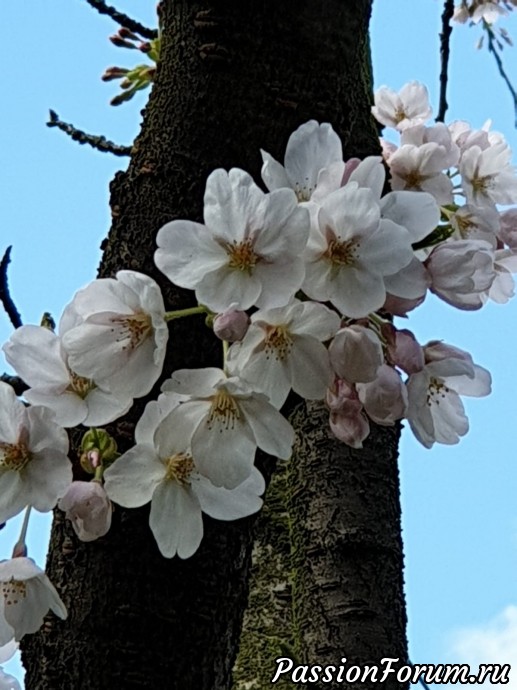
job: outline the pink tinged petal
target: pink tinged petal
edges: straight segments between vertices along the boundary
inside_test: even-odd
[[[301,288],[305,275],[305,266],[301,257],[298,259],[293,259],[288,265],[278,264],[258,264],[256,272],[257,276],[261,282],[261,292],[259,297],[255,300],[254,304],[261,309],[268,308],[272,308],[285,306],[294,296],[297,291]]]
[[[360,257],[361,261],[367,264],[369,270],[384,275],[391,275],[409,265],[414,258],[413,251],[411,245],[411,239],[407,230],[389,220],[384,219],[380,221],[379,229],[361,243]]]
[[[433,196],[440,205],[445,205],[453,203],[453,184],[449,177],[442,173],[434,175],[423,181],[420,188],[422,192],[427,192]]]
[[[240,400],[240,405],[246,417],[247,422],[251,428],[258,446],[265,452],[281,459],[288,459],[291,455],[295,436],[293,428],[285,418],[268,402],[260,396],[255,396]]]
[[[262,149],[260,150],[263,162],[261,173],[262,178],[266,186],[269,191],[282,188],[290,188],[291,184],[288,178],[284,167],[278,162],[268,153]]]
[[[356,181],[360,188],[364,187],[371,190],[376,198],[380,199],[384,186],[386,175],[381,156],[369,156],[359,163],[359,164],[351,174],[348,181]]]
[[[423,349],[416,339],[413,333],[405,329],[400,330],[396,330],[395,337],[395,345],[390,351],[391,362],[398,366],[409,375],[422,370],[425,364],[424,353]]]
[[[119,363],[116,370],[104,378],[103,382],[106,388],[116,396],[123,398],[135,398],[147,395],[161,374],[165,355],[165,347],[159,351],[151,338],[146,338],[146,340],[140,343],[127,359],[124,357],[119,359]],[[159,355],[157,365],[154,361],[157,351]],[[103,377],[96,375],[94,376],[102,380]]]
[[[234,489],[230,490],[223,487],[216,487],[205,477],[198,475],[192,479],[191,490],[198,498],[202,511],[214,519],[223,520],[234,520],[246,517],[258,511],[262,506],[263,502],[260,496],[265,492],[265,483],[263,477],[257,469],[253,468],[250,477]]]
[[[294,192],[288,189],[280,189],[272,192],[266,196],[262,225],[257,228],[254,234],[254,248],[256,252],[265,262],[272,261],[286,263],[295,258],[303,252],[309,235],[310,221],[309,211],[297,204]]]
[[[459,396],[452,392],[440,400],[439,407],[435,402],[432,406],[432,411],[435,428],[435,437],[437,442],[448,445],[453,445],[459,442],[459,437],[464,436],[468,431],[469,427],[469,423],[464,411],[463,404]]]
[[[335,437],[353,448],[359,449],[363,447],[363,442],[368,436],[370,432],[370,426],[368,420],[362,410],[362,405],[358,402],[357,406],[353,407],[351,406],[344,412],[335,413],[331,412],[329,420],[330,428]]]
[[[351,383],[372,381],[376,378],[379,367],[383,364],[384,360],[382,345],[377,335],[371,330],[356,324],[340,329],[329,347],[330,360],[333,368],[339,377]]]
[[[3,347],[7,361],[16,371],[21,378],[31,387],[50,387],[54,389],[65,389],[69,384],[69,374],[64,360],[59,337],[47,328],[27,325],[19,328],[13,333],[10,339]]]
[[[0,382],[0,442],[13,444],[18,442],[20,432],[23,427],[27,425],[26,418],[26,410],[23,404],[17,398],[11,386],[6,383]]]
[[[339,328],[341,319],[337,313],[323,305],[312,302],[303,302],[293,322],[292,328],[292,332],[298,335],[302,335],[311,336],[323,342],[328,340],[333,337]]]
[[[333,373],[330,365],[328,349],[314,338],[309,336],[295,336],[292,353],[289,359],[290,378],[294,391],[307,400],[319,400],[324,398],[328,387],[332,383]]]
[[[408,400],[407,390],[396,370],[387,365],[382,365],[379,369],[375,380],[366,384],[357,383],[357,390],[359,399],[363,404],[366,412],[372,420],[381,425],[390,426],[406,415]]]
[[[101,426],[109,423],[121,417],[128,412],[132,405],[133,401],[132,397],[124,399],[118,397],[110,392],[95,388],[86,396],[85,401],[87,408],[87,414],[83,422],[84,426]],[[67,425],[62,423],[63,427]]]
[[[32,453],[37,453],[41,450],[48,448],[52,448],[64,455],[68,454],[69,444],[68,435],[60,426],[55,423],[53,415],[51,411],[43,408],[32,407],[27,410],[27,414],[29,431],[29,448]]]
[[[440,220],[440,210],[433,196],[425,192],[405,191],[389,193],[381,199],[380,204],[382,217],[406,228],[411,236],[411,244],[422,240],[435,229]]]
[[[165,481],[157,487],[152,500],[149,523],[161,554],[167,558],[173,558],[176,554],[183,559],[190,558],[198,549],[203,536],[203,525],[199,501],[189,486],[184,486],[174,481]]]
[[[158,247],[154,255],[154,261],[159,270],[163,273],[175,284],[190,289],[195,289],[197,285],[207,273],[217,270],[228,263],[228,256],[225,250],[215,240],[214,236],[206,226],[189,221],[177,220],[169,223],[162,227],[158,233],[156,240]]]
[[[350,182],[347,186],[340,188],[328,196],[323,202],[322,206],[324,213],[331,217],[335,231],[341,240],[368,236],[379,227],[380,213],[378,202],[371,190],[357,187],[357,183]]]
[[[30,495],[21,477],[20,472],[14,471],[2,471],[0,474],[0,524],[5,522],[19,513],[29,504]]]
[[[122,349],[125,339],[123,327],[118,320],[120,314],[108,313],[105,323],[95,323],[91,322],[85,323],[67,332],[63,338],[63,344],[69,355],[69,364],[72,370],[80,375],[101,381],[107,378],[117,370],[123,368],[128,361],[129,351]]]
[[[253,355],[247,360],[239,358],[233,361],[233,370],[253,386],[254,390],[265,394],[275,408],[279,409],[285,401],[291,388],[291,380],[288,363],[288,359],[284,360],[280,359],[272,352],[263,351]]]
[[[104,473],[104,487],[109,498],[120,505],[128,508],[139,507],[150,501],[157,486],[164,478],[166,471],[165,465],[158,457],[152,445],[137,444],[117,459]]]

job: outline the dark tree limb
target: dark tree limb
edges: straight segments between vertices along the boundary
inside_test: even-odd
[[[482,22],[488,38],[488,51],[493,54],[498,70],[506,85],[512,97],[514,108],[515,119],[514,124],[517,129],[517,92],[511,82],[504,68],[501,56],[498,50],[496,42],[497,40],[491,26],[485,21]]]
[[[10,254],[12,247],[10,246],[6,249],[0,264],[0,299],[9,318],[15,329],[22,325],[21,317],[10,295],[8,286],[7,273],[7,268],[10,261]]]
[[[132,147],[119,145],[111,141],[100,135],[94,135],[88,134],[74,127],[72,124],[61,121],[57,113],[53,110],[49,110],[49,119],[47,126],[52,127],[56,127],[64,132],[74,140],[81,144],[87,144],[99,151],[112,154],[118,156],[130,156]]]
[[[21,396],[29,387],[20,377],[4,373],[0,375],[0,380],[2,383],[6,383],[12,387],[14,391],[17,396]]]
[[[158,32],[145,26],[111,6],[107,5],[103,0],[86,0],[86,2],[100,13],[108,16],[121,26],[126,28],[138,34],[142,37],[151,40],[157,38]]]
[[[444,4],[444,9],[442,15],[442,31],[440,34],[440,52],[441,62],[439,110],[436,119],[437,122],[444,122],[445,115],[448,108],[448,105],[446,96],[448,80],[448,69],[450,53],[450,38],[452,31],[451,21],[454,11],[454,0],[446,0]]]

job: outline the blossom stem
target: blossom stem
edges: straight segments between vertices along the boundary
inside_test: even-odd
[[[30,505],[26,508],[22,526],[18,540],[13,548],[13,552],[12,556],[13,558],[27,555],[26,538],[28,527],[31,511],[31,507]]]
[[[104,466],[101,464],[95,468],[95,472],[94,477],[92,480],[102,484],[103,475],[104,471]]]
[[[225,340],[222,341],[223,347],[223,369],[226,375],[228,375],[227,360],[228,353],[229,347],[229,342]]]
[[[167,322],[175,319],[198,314],[207,314],[211,312],[203,305],[197,305],[199,306],[184,309],[166,312],[163,319]]]

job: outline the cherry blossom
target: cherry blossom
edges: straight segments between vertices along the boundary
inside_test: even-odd
[[[383,363],[379,368],[374,380],[366,383],[357,383],[356,388],[358,397],[370,419],[380,425],[391,426],[406,415],[408,400],[407,390],[398,372],[393,368]]]
[[[500,229],[500,217],[498,212],[494,208],[488,207],[478,207],[467,204],[454,211],[450,218],[450,222],[455,232],[450,236],[454,239],[475,239],[487,241],[495,250],[497,244],[497,240],[496,236]]]
[[[341,378],[350,383],[373,381],[376,377],[379,368],[384,362],[382,343],[374,331],[359,324],[353,324],[338,331],[329,347],[330,360],[334,371]]]
[[[323,399],[332,378],[332,374],[327,350],[322,342],[329,340],[339,328],[340,318],[335,312],[317,303],[294,300],[290,305],[281,308],[257,311],[251,318],[251,325],[242,343],[230,347],[228,363],[231,371],[239,374],[257,390],[265,393],[275,407],[281,408],[291,388],[305,399]]]
[[[490,244],[482,240],[453,240],[436,245],[426,262],[426,266],[432,281],[431,290],[446,302],[460,309],[471,310],[479,309],[483,304],[482,293],[489,289],[495,279],[496,273],[494,267],[494,252]]]
[[[17,328],[3,348],[7,361],[30,387],[23,395],[30,404],[47,407],[54,412],[56,422],[65,427],[71,427],[82,423],[86,426],[95,426],[108,423],[120,417],[128,411],[132,403],[132,398],[117,396],[92,379],[81,376],[72,371],[68,365],[68,355],[63,346],[60,337],[47,328],[29,325]]]
[[[247,478],[231,490],[216,486],[198,471],[196,459],[191,448],[191,429],[189,425],[178,423],[171,419],[170,413],[181,405],[179,396],[164,394],[155,402],[149,402],[135,430],[136,445],[121,456],[105,472],[105,488],[111,499],[125,507],[138,507],[151,501],[150,526],[162,555],[171,558],[177,554],[181,558],[189,558],[197,551],[203,536],[202,512],[220,520],[232,520],[247,516],[259,510],[262,504],[260,496],[265,491],[265,482],[258,470],[252,468]]]
[[[112,508],[111,504],[102,485],[99,481],[93,480],[88,482],[84,481],[73,481],[64,496],[58,501],[58,508],[66,513],[66,518],[71,521],[73,528],[79,539],[85,542],[92,541],[106,534],[111,526]]]
[[[320,124],[313,119],[298,128],[289,138],[286,149],[284,167],[279,163],[268,153],[261,150],[263,162],[262,173],[262,179],[270,191],[286,187],[293,189],[299,202],[306,202],[310,200],[319,183],[319,176],[322,170],[332,168],[337,176],[341,181],[345,166],[343,162],[341,141],[329,123]]]
[[[413,257],[410,235],[406,229],[390,220],[381,218],[380,209],[373,192],[365,188],[359,188],[357,182],[349,182],[346,186],[337,190],[324,199],[318,215],[318,226],[312,230],[305,255],[307,263],[303,290],[312,300],[329,301],[345,315],[354,318],[360,318],[380,308],[385,301],[386,293],[383,277],[394,273],[410,263]]]
[[[65,332],[62,341],[68,356],[68,365],[77,375],[101,382],[104,387],[121,397],[139,397],[148,394],[162,370],[168,337],[168,328],[164,319],[165,311],[162,295],[156,282],[146,275],[132,271],[119,271],[115,278],[106,278],[95,280],[77,293],[68,308],[72,313],[69,318],[78,319],[79,323]]]
[[[391,186],[393,190],[407,190],[424,191],[430,193],[440,205],[446,205],[453,202],[453,185],[451,180],[443,171],[447,166],[450,154],[444,146],[434,142],[429,142],[418,146],[407,144],[400,147],[390,156],[389,163],[391,178]]]
[[[43,620],[49,609],[62,619],[67,618],[67,611],[57,592],[45,573],[28,557],[17,557],[8,560],[0,561],[0,584],[3,595],[0,599],[0,621],[3,617],[14,633],[14,638],[17,642],[26,634],[34,633],[41,627]]]
[[[383,86],[375,92],[375,104],[372,108],[373,115],[380,123],[398,130],[402,131],[409,127],[423,123],[431,117],[432,110],[429,104],[429,95],[426,87],[418,82],[414,81],[405,85],[398,93],[387,87]]]
[[[255,392],[250,384],[236,376],[227,375],[222,370],[214,368],[192,370],[187,369],[176,371],[162,386],[163,391],[189,396],[187,400],[176,407],[168,416],[170,425],[188,429],[191,436],[191,448],[197,469],[215,485],[233,489],[248,478],[252,470],[255,453],[257,446],[265,452],[282,459],[290,458],[294,435],[294,431],[288,422],[268,400],[264,394]]]
[[[425,447],[430,448],[436,442],[450,445],[458,443],[460,437],[468,432],[468,422],[460,395],[480,397],[489,394],[491,389],[491,378],[489,372],[473,363],[471,356],[458,348],[436,341],[432,341],[424,347],[426,365],[421,371],[411,375],[407,381],[408,397],[407,419],[415,436]]]
[[[305,272],[302,254],[306,244],[309,230],[309,212],[298,205],[295,193],[290,189],[277,189],[269,194],[262,192],[246,172],[233,168],[229,173],[219,168],[208,177],[204,201],[204,225],[185,220],[175,220],[161,228],[157,236],[158,249],[155,254],[155,264],[176,285],[195,290],[198,301],[217,313],[227,310],[235,302],[238,309],[245,310],[254,305],[260,308],[272,308],[286,305],[301,286]]]
[[[462,184],[468,203],[481,207],[499,204],[509,204],[517,202],[517,178],[515,169],[511,164],[511,151],[506,142],[500,141],[484,149],[476,145],[469,147],[462,155],[459,167],[462,178]]]
[[[68,438],[66,432],[53,421],[53,412],[41,407],[25,407],[16,397],[12,388],[4,383],[0,383],[0,524],[20,512],[27,506],[32,506],[42,512],[50,511],[65,492],[72,480],[72,468],[67,456],[68,448]]]
[[[370,432],[370,427],[368,419],[364,413],[363,406],[359,399],[354,385],[337,378],[327,392],[326,401],[330,411],[329,422],[332,433],[341,441],[354,448],[363,448],[363,442],[368,436]]]

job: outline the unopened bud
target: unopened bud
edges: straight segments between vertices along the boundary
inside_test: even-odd
[[[108,38],[114,46],[132,49],[136,49],[138,47],[131,42],[122,38],[117,34],[112,35]]]
[[[246,312],[232,309],[228,310],[220,314],[215,317],[213,327],[215,335],[222,340],[233,342],[242,340],[247,332],[250,321],[249,317]]]
[[[118,34],[121,38],[133,40],[134,41],[139,40],[139,37],[129,29],[125,27],[121,27],[118,32]]]
[[[106,69],[101,78],[104,81],[110,81],[121,78],[127,74],[129,70],[125,68],[111,67]]]

